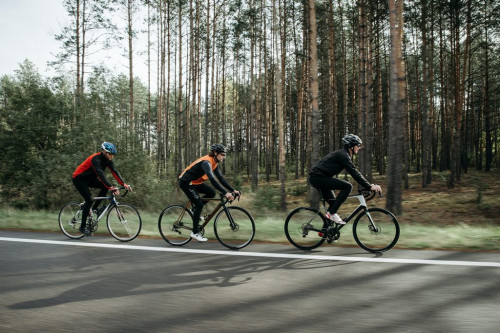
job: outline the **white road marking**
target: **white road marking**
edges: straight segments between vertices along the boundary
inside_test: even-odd
[[[500,268],[500,262],[485,262],[463,261],[429,260],[421,259],[405,259],[383,258],[354,257],[338,256],[308,255],[269,253],[249,252],[225,250],[212,250],[190,249],[167,247],[160,247],[140,246],[119,244],[86,243],[80,242],[43,240],[33,239],[16,238],[0,237],[0,241],[19,242],[58,245],[88,247],[108,248],[119,249],[178,253],[237,256],[294,259],[322,260],[335,261],[366,262],[404,264],[441,265],[465,266],[488,267],[495,267]]]

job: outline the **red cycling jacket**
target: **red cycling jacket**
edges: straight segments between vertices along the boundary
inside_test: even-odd
[[[114,186],[109,182],[105,176],[104,171],[107,167],[109,169],[116,180],[123,186],[124,182],[120,174],[116,169],[112,160],[107,159],[101,151],[90,156],[82,163],[78,166],[73,174],[73,178],[82,178],[90,180],[93,179],[97,179],[105,185],[108,190]]]

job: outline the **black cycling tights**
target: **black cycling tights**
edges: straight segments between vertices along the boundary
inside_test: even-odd
[[[86,179],[82,179],[81,177],[77,177],[72,180],[74,185],[85,200],[85,203],[82,210],[82,220],[81,229],[85,228],[86,224],[86,221],[93,203],[91,193],[89,187],[96,188],[100,189],[100,190],[97,196],[101,197],[107,195],[108,189],[99,180],[95,179],[90,180]],[[102,200],[98,200],[94,202],[94,209],[98,209],[97,208]]]
[[[309,177],[309,183],[314,187],[320,191],[323,197],[329,204],[328,211],[332,214],[336,214],[339,208],[349,195],[352,189],[352,184],[346,181],[337,178],[323,177]],[[336,198],[332,190],[340,190]]]
[[[182,180],[180,180],[179,185],[182,190],[190,200],[193,207],[193,233],[199,233],[199,222],[202,210],[204,205],[203,201],[200,197],[199,193],[205,194],[203,198],[211,198],[215,197],[216,193],[214,189],[209,186],[205,184],[195,185],[190,185],[190,183]]]

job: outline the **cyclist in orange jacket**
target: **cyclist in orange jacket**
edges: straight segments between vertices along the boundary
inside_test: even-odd
[[[183,171],[179,177],[179,186],[189,199],[193,207],[193,230],[190,237],[201,242],[207,241],[207,238],[203,237],[199,232],[199,223],[200,217],[204,204],[202,199],[215,197],[216,193],[212,188],[203,183],[209,179],[213,186],[229,200],[234,200],[235,196],[241,196],[241,192],[234,189],[230,186],[221,174],[218,164],[224,160],[226,155],[226,148],[221,144],[213,144],[208,155],[201,157],[192,163]],[[199,192],[205,194],[204,197],[200,198]]]
[[[104,169],[108,168],[120,185],[124,186],[127,190],[132,191],[131,187],[125,183],[120,174],[116,169],[112,160],[117,151],[115,146],[111,143],[107,142],[102,142],[101,147],[102,151],[91,155],[82,163],[77,167],[73,174],[73,183],[85,201],[82,211],[82,221],[80,231],[87,236],[91,234],[91,230],[86,224],[87,218],[93,203],[91,193],[89,188],[96,188],[100,189],[98,196],[101,197],[106,195],[109,189],[115,195],[119,195],[119,190],[108,181],[104,173]],[[94,210],[97,211],[100,200],[94,202]]]

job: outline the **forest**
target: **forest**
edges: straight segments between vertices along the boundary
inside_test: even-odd
[[[53,37],[61,43],[50,65],[57,70],[57,75],[47,77],[27,59],[20,59],[19,69],[12,75],[4,74],[0,77],[0,194],[4,204],[19,208],[49,209],[59,206],[74,190],[70,181],[73,170],[104,141],[114,142],[118,149],[115,163],[127,181],[140,190],[140,204],[146,209],[152,196],[175,190],[177,176],[193,160],[205,154],[211,143],[220,142],[228,147],[228,157],[223,165],[223,173],[236,184],[247,182],[253,192],[275,179],[281,183],[281,208],[285,210],[287,187],[298,179],[303,179],[312,165],[327,153],[340,147],[343,134],[354,133],[363,138],[363,148],[355,162],[370,181],[375,174],[387,176],[387,208],[401,214],[401,189],[407,187],[409,173],[419,173],[422,188],[431,184],[433,171],[448,171],[448,188],[453,188],[470,167],[486,173],[500,166],[498,154],[500,141],[500,2],[493,0],[337,0],[177,0],[62,0],[67,11],[69,24]],[[98,57],[110,49],[119,49],[127,66],[123,72],[114,71]],[[137,67],[147,68],[146,80],[139,78]]]

